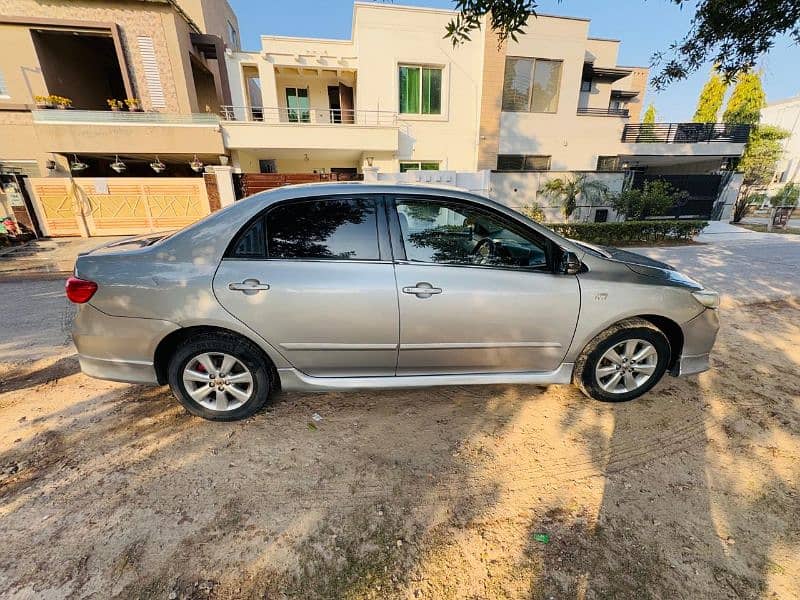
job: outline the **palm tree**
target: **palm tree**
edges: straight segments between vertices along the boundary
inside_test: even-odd
[[[602,200],[608,197],[609,191],[608,187],[600,181],[594,180],[589,180],[585,174],[569,177],[551,179],[544,184],[543,195],[560,200],[562,211],[567,221],[577,209],[577,201],[579,196],[587,197],[590,201],[599,196]]]

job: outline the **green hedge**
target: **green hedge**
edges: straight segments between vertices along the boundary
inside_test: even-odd
[[[690,240],[702,230],[708,223],[707,221],[691,220],[653,220],[651,221],[634,221],[595,223],[568,223],[546,224],[550,229],[565,237],[595,243],[614,246],[619,245],[631,245],[643,243],[659,242],[669,240]]]

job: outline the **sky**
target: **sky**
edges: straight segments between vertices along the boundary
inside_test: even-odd
[[[654,51],[667,49],[670,43],[681,38],[688,30],[693,11],[691,3],[681,8],[668,0],[540,0],[538,9],[541,13],[591,18],[590,35],[622,40],[617,64],[628,66],[647,66]],[[265,34],[350,39],[353,0],[229,0],[238,17],[243,50],[260,50],[259,36]],[[800,94],[800,47],[783,36],[760,62],[768,103]],[[710,65],[686,80],[674,84],[659,94],[648,88],[645,103],[655,103],[658,121],[669,122],[689,121],[693,115],[700,90],[708,75]],[[454,7],[453,0],[401,0],[395,4],[448,8]]]

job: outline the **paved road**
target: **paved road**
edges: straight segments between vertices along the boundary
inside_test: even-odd
[[[745,303],[800,295],[800,235],[754,234],[750,236],[727,236],[702,245],[658,248],[636,249],[635,251],[668,263],[710,288],[716,289],[731,301]],[[708,235],[703,238],[708,241]]]
[[[800,294],[800,236],[755,234],[751,236],[732,236],[705,245],[639,249],[634,250],[671,264],[709,287],[716,289],[735,301],[751,302],[763,299],[771,299]],[[20,280],[15,282],[0,282],[0,315],[3,321],[0,331],[0,362],[14,362],[61,354],[69,349],[71,342],[62,325],[70,308],[63,295],[63,281]]]
[[[68,311],[72,310],[64,295],[64,280],[24,280],[0,282],[0,362],[21,362],[60,354],[70,349],[71,341],[62,324]]]

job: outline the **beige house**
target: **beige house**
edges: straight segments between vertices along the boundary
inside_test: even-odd
[[[671,177],[674,184],[697,191],[698,214],[708,214],[730,179],[722,173],[731,160],[741,155],[748,132],[706,124],[676,123],[639,124],[648,76],[648,68],[618,65],[619,41],[590,36],[590,20],[541,14],[529,21],[526,34],[501,46],[487,26],[475,34],[472,42],[454,48],[442,35],[453,11],[375,3],[355,2],[351,40],[261,36],[261,49],[228,53],[232,104],[222,108],[222,132],[235,168],[244,173],[365,173],[371,177],[452,183],[461,179],[452,172],[492,171],[487,190],[511,206],[520,206],[535,199],[544,175],[559,176],[580,171],[612,173],[612,189],[620,189],[626,176],[640,184],[649,177]],[[407,171],[421,173],[413,177],[389,175]]]
[[[48,170],[67,173],[67,158],[76,155],[95,168],[94,160],[113,161],[116,154],[152,160],[156,153],[167,165],[174,159],[183,162],[197,153],[212,161],[224,151],[214,118],[222,105],[230,102],[225,60],[220,60],[233,31],[238,45],[238,21],[225,0],[102,1],[92,0],[0,0],[0,36],[6,50],[0,56],[0,74],[4,83],[0,103],[0,162],[21,166],[32,173],[45,174]],[[59,96],[71,99],[71,110],[37,109],[36,96]],[[108,99],[123,101],[135,97],[145,112],[110,111]]]
[[[81,212],[97,213],[110,203],[115,206],[105,211],[120,216],[116,224],[96,232],[120,232],[153,228],[155,206],[148,206],[147,195],[155,195],[155,181],[148,182],[148,193],[133,178],[163,176],[188,180],[174,188],[188,193],[177,224],[209,212],[201,175],[189,163],[218,164],[225,150],[217,122],[220,106],[231,103],[224,50],[238,50],[238,21],[226,0],[0,0],[0,37],[5,51],[0,55],[0,169],[7,174],[28,175],[42,232],[52,235],[82,233],[99,228]],[[85,206],[68,190],[69,178],[109,178],[85,189]],[[123,185],[114,164],[124,165],[125,193],[108,190]]]

